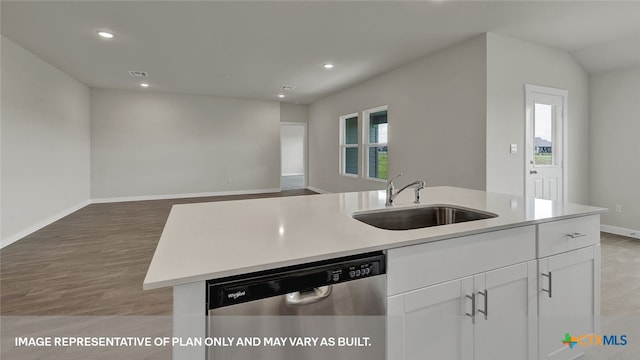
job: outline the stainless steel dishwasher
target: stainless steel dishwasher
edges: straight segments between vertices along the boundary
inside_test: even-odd
[[[386,328],[385,324],[386,300],[386,265],[384,252],[375,252],[221,279],[207,281],[207,306],[208,310],[207,333],[210,343],[207,349],[208,360],[260,359],[265,360],[313,360],[318,359],[381,360],[385,358]]]

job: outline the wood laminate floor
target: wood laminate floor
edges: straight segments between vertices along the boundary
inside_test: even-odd
[[[316,194],[307,190],[294,190],[267,194],[128,202],[90,205],[32,234],[0,251],[0,315],[170,315],[172,311],[172,292],[171,288],[143,291],[141,286],[172,204]],[[640,315],[640,240],[602,233],[602,315]]]
[[[91,204],[0,250],[0,315],[170,315],[172,311],[172,288],[143,291],[142,286],[145,275],[172,205],[176,204],[316,194],[305,189],[263,194],[209,197],[97,204]]]

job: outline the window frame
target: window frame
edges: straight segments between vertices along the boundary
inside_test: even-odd
[[[363,140],[363,169],[364,179],[379,182],[387,183],[389,179],[384,179],[369,176],[369,149],[372,147],[376,147],[387,146],[387,154],[389,154],[388,145],[389,140],[388,136],[389,114],[388,105],[384,105],[362,111],[363,126],[362,124],[363,132],[362,131]],[[387,111],[387,142],[383,143],[370,143],[369,140],[370,133],[369,135],[370,114],[379,112],[382,111]],[[388,173],[388,156],[387,156],[387,171]],[[387,173],[387,178],[389,177],[389,174]]]
[[[356,118],[357,125],[356,128],[356,133],[359,135],[358,127],[360,126],[360,119],[359,115],[356,111],[355,113],[346,114],[339,117],[340,128],[339,141],[339,175],[352,178],[358,178],[360,175],[360,169],[359,162],[361,157],[360,154],[360,140],[359,138],[355,144],[346,144],[346,131],[345,126],[348,119]],[[356,174],[346,173],[346,148],[356,148],[358,156],[356,163]]]

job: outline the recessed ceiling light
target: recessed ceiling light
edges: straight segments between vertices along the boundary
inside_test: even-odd
[[[286,96],[283,94],[278,94],[279,99],[280,98],[284,98]]]
[[[150,87],[149,86],[149,84],[147,83],[140,83],[139,85],[144,88]]]
[[[334,65],[330,63],[326,63],[322,66],[326,69],[330,69],[334,67]]]
[[[116,36],[112,33],[107,31],[97,31],[98,35],[103,38],[106,39],[111,39],[115,37]]]

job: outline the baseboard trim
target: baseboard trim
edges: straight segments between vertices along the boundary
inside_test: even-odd
[[[232,191],[211,192],[201,193],[174,194],[162,195],[134,196],[125,197],[103,198],[92,199],[91,203],[102,203],[125,202],[135,201],[158,200],[185,198],[207,197],[214,196],[243,195],[265,193],[273,193],[280,192],[281,188],[273,188],[269,189],[242,190]]]
[[[307,189],[321,194],[327,194],[332,192],[326,190],[311,186],[307,186]]]
[[[19,232],[4,239],[0,243],[0,248],[3,248],[33,233],[74,212],[79,210],[93,202],[91,200],[87,200],[68,208],[37,223]]]
[[[601,224],[601,231],[613,234],[625,236],[640,239],[640,230],[636,230],[628,229],[625,228]]]

